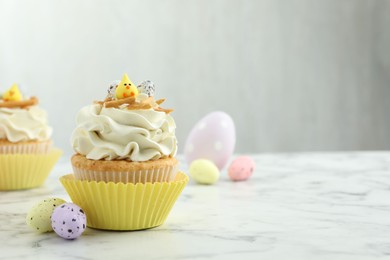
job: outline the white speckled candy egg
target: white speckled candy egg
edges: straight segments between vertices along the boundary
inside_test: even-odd
[[[27,215],[26,220],[28,226],[38,231],[39,232],[48,232],[53,231],[51,224],[51,216],[55,208],[64,203],[66,203],[67,202],[59,198],[49,198],[44,200],[33,206]]]
[[[120,80],[115,80],[111,82],[109,88],[107,90],[108,94],[115,96],[113,95],[115,95],[115,91],[120,82]]]
[[[236,139],[235,132],[235,126],[231,117],[227,114],[221,111],[218,111],[210,113],[197,122],[190,132],[189,136],[187,138],[184,149],[184,152],[188,165],[194,160],[203,158],[213,161],[220,170],[224,168],[233,153]]]
[[[71,203],[65,203],[55,209],[51,217],[51,222],[53,230],[61,237],[65,239],[74,239],[80,236],[84,231],[86,227],[86,217],[84,211],[80,207],[75,204]]]
[[[230,165],[228,169],[228,174],[230,179],[234,181],[243,181],[247,179],[252,175],[255,168],[255,163],[251,157],[245,156],[240,156],[235,159]]]
[[[155,86],[153,82],[149,80],[144,80],[146,81],[141,82],[141,84],[137,86],[139,93],[144,93],[148,95],[150,98],[150,96],[154,96],[155,92]]]
[[[191,176],[197,183],[202,184],[214,184],[219,179],[220,173],[218,169],[214,163],[212,161],[204,159],[197,159],[199,160],[194,160],[191,164],[189,170],[189,172]]]

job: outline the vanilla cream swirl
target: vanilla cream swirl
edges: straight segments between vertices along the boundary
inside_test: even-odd
[[[172,117],[164,112],[159,112],[152,109],[144,110],[129,110],[125,107],[121,108],[106,108],[99,104],[94,104],[82,108],[77,115],[77,126],[72,135],[71,141],[75,152],[85,155],[87,159],[98,160],[102,159],[109,160],[120,159],[139,162],[158,159],[176,155],[177,147],[177,141],[175,135],[175,130],[176,126]]]
[[[47,113],[42,109],[37,106],[32,106],[27,109],[17,108],[0,108],[0,139],[5,139],[11,142],[36,141],[45,141],[50,139],[52,132],[52,128],[48,126]]]

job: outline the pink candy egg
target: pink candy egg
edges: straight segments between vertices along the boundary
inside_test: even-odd
[[[84,231],[86,227],[86,218],[85,214],[81,208],[75,204],[71,203],[65,203],[57,207],[56,207],[51,217],[51,223],[54,231],[61,237],[65,239],[74,239],[80,236]]]
[[[247,156],[240,156],[235,159],[230,165],[228,169],[228,174],[231,180],[236,181],[242,181],[246,180],[252,175],[255,168],[255,163],[252,158],[251,158]]]
[[[210,113],[197,122],[190,132],[189,137],[188,135],[184,149],[185,158],[186,158],[188,164],[197,159],[205,159],[210,160],[215,163],[219,170],[223,169],[232,155],[234,148],[236,139],[235,132],[235,126],[231,117],[227,114],[221,111],[218,111]]]

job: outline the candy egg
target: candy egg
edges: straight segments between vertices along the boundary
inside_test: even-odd
[[[191,164],[189,170],[189,172],[191,176],[197,183],[202,184],[213,184],[219,179],[220,173],[218,169],[214,163],[212,161],[204,159],[197,159],[199,160],[194,160]]]
[[[220,170],[224,168],[232,154],[234,150],[235,142],[235,127],[232,119],[228,114],[218,111],[209,114],[197,122],[190,132],[189,136],[187,138],[184,149],[184,152],[188,165],[194,160],[203,158],[213,161]]]
[[[153,82],[149,80],[145,80],[147,81],[143,81],[140,85],[137,86],[138,90],[140,93],[144,93],[148,95],[150,98],[150,96],[154,96],[155,92],[155,86]]]
[[[116,88],[117,88],[120,82],[120,80],[116,80],[112,82],[111,83],[108,89],[107,90],[107,94],[106,99],[114,99],[115,97]]]
[[[48,232],[53,231],[51,224],[51,216],[53,212],[54,209],[58,206],[64,203],[66,203],[67,202],[59,198],[50,198],[44,200],[33,206],[27,215],[26,220],[28,226],[38,231],[39,232]]]
[[[115,93],[115,91],[118,86],[120,82],[120,80],[115,80],[111,82],[109,88],[107,90],[108,93],[114,95]]]
[[[65,239],[74,239],[80,236],[84,231],[86,227],[86,217],[84,211],[80,207],[75,204],[71,203],[65,203],[55,209],[51,217],[51,224],[54,231],[61,237]]]
[[[240,156],[235,159],[230,165],[228,169],[228,174],[231,180],[236,181],[243,181],[247,179],[252,175],[255,168],[255,163],[252,158],[251,158],[247,156]]]

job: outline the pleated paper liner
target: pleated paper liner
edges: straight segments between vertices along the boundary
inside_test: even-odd
[[[164,223],[168,215],[174,204],[189,180],[188,176],[180,171],[176,176],[175,180],[171,182],[139,183],[135,184],[131,183],[122,183],[87,181],[75,180],[73,173],[59,178],[74,203],[78,205],[85,211],[87,218],[87,225],[93,228],[109,230],[137,230],[146,229],[158,226]]]
[[[51,151],[52,147],[52,140],[47,140],[49,141],[23,142],[18,143],[14,143],[7,141],[0,141],[0,154],[38,154],[47,153]]]
[[[43,184],[55,164],[62,154],[62,151],[58,149],[52,149],[49,153],[35,154],[0,154],[0,190],[16,190],[27,189],[37,187]]]
[[[101,171],[96,171],[78,168],[74,166],[73,167],[75,178],[77,180],[93,180],[98,182],[103,181],[103,182],[126,183],[143,183],[152,182],[150,183],[159,182],[170,182],[174,180],[176,176],[177,172],[177,165],[173,166],[168,166],[160,168],[153,169],[149,169],[134,171],[113,172]]]

